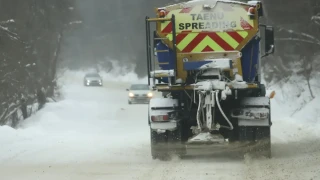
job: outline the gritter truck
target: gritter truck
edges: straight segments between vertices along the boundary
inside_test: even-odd
[[[151,152],[153,159],[168,159],[174,154],[182,157],[187,154],[188,150],[197,147],[205,147],[213,152],[218,149],[240,149],[241,154],[246,153],[271,158],[271,127],[270,100],[276,94],[266,95],[266,87],[261,82],[261,58],[273,54],[275,50],[274,41],[274,32],[273,27],[261,23],[260,19],[263,15],[262,3],[258,1],[250,1],[244,2],[221,0],[197,0],[160,7],[155,9],[156,18],[146,17],[146,39],[148,83],[154,90],[160,92],[161,96],[150,100],[148,108],[148,123],[150,128]]]

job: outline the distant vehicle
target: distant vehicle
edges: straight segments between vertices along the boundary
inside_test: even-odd
[[[84,86],[103,86],[102,77],[97,73],[87,73],[84,78]]]
[[[149,103],[150,99],[153,97],[153,93],[151,92],[149,87],[148,84],[132,84],[129,89],[126,90],[129,91],[128,98],[128,104],[137,103],[137,104],[144,103]]]

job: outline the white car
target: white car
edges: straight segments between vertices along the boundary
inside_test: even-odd
[[[87,73],[84,78],[84,86],[103,86],[103,84],[101,76],[97,73]]]
[[[153,96],[153,92],[152,94],[150,87],[146,84],[132,84],[131,87],[126,91],[129,91],[128,98],[128,104],[137,103],[149,103],[150,100]]]

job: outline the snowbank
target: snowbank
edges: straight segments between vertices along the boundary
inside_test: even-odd
[[[316,77],[320,77],[320,73],[318,74],[313,74],[310,83],[311,91],[310,91],[307,80],[303,77],[295,74],[288,78],[278,82],[273,82],[268,85],[268,90],[275,90],[276,94],[274,100],[273,98],[271,102],[272,106],[272,112],[271,110],[272,118],[274,123],[273,128],[276,134],[283,134],[279,137],[281,137],[286,141],[296,141],[304,139],[310,139],[315,137],[320,137],[320,85],[320,79]]]
[[[83,86],[83,83],[66,84],[61,89],[63,93],[64,99],[57,102],[49,103],[43,109],[21,123],[17,129],[13,129],[7,126],[0,127],[0,164],[9,164],[13,163],[24,164],[34,164],[51,163],[49,164],[77,162],[120,161],[122,158],[114,154],[119,154],[123,153],[123,149],[136,149],[140,146],[149,142],[148,131],[149,130],[145,119],[140,117],[147,117],[147,106],[143,105],[130,107],[127,104],[127,91],[116,83],[110,82],[110,86],[114,86],[114,88],[96,87],[88,88]],[[70,81],[77,79],[77,75],[82,75],[82,72],[67,72],[64,80]],[[132,158],[136,157],[133,153]],[[125,153],[130,154],[130,152]]]
[[[113,159],[114,153],[121,153],[121,149],[127,148],[136,149],[141,143],[148,142],[148,130],[145,118],[140,117],[147,117],[147,106],[134,106],[131,110],[127,104],[127,95],[126,86],[131,83],[147,83],[146,79],[139,79],[137,75],[133,72],[133,68],[122,67],[114,62],[113,69],[108,72],[100,72],[104,82],[104,87],[83,87],[83,78],[86,73],[95,70],[91,69],[80,71],[63,70],[59,72],[58,83],[63,98],[56,102],[50,102],[46,104],[44,108],[29,118],[21,122],[17,129],[13,129],[8,126],[1,126],[0,129],[0,164],[11,163],[58,163],[88,161],[99,161],[105,159],[118,161],[119,157]],[[124,138],[128,143],[123,143]]]
[[[304,114],[303,120],[307,120],[313,123],[317,122],[320,123],[320,117],[317,112],[319,111],[320,107],[320,101],[319,97],[320,91],[320,87],[316,85],[320,84],[320,80],[315,77],[320,77],[320,76],[315,76],[310,80],[311,90],[309,89],[307,80],[303,76],[294,75],[289,78],[285,80],[268,85],[268,90],[276,90],[276,95],[273,102],[278,109],[274,109],[275,114],[282,116],[291,117],[301,119],[298,116],[302,117],[301,114]]]

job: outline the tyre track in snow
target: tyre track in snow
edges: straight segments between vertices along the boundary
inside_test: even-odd
[[[294,150],[298,152],[292,156],[288,156],[281,154],[284,156],[279,156],[278,157],[276,153],[272,159],[268,159],[254,160],[249,157],[245,158],[246,171],[244,179],[248,179],[252,180],[257,179],[265,180],[284,179],[291,179],[295,180],[308,179],[320,179],[320,173],[319,166],[320,160],[319,158],[320,154],[318,150],[313,152],[304,153],[300,152],[302,151]],[[292,149],[287,149],[287,150],[292,152]],[[281,145],[282,147],[286,145]]]
[[[246,171],[244,179],[251,179],[249,180],[258,179],[265,180],[290,179],[295,180],[308,179],[320,179],[320,143],[319,138],[314,135],[307,130],[301,128],[292,123],[284,121],[278,121],[282,123],[277,122],[273,125],[274,131],[272,139],[272,159],[253,159],[247,156],[244,161],[246,166]]]

